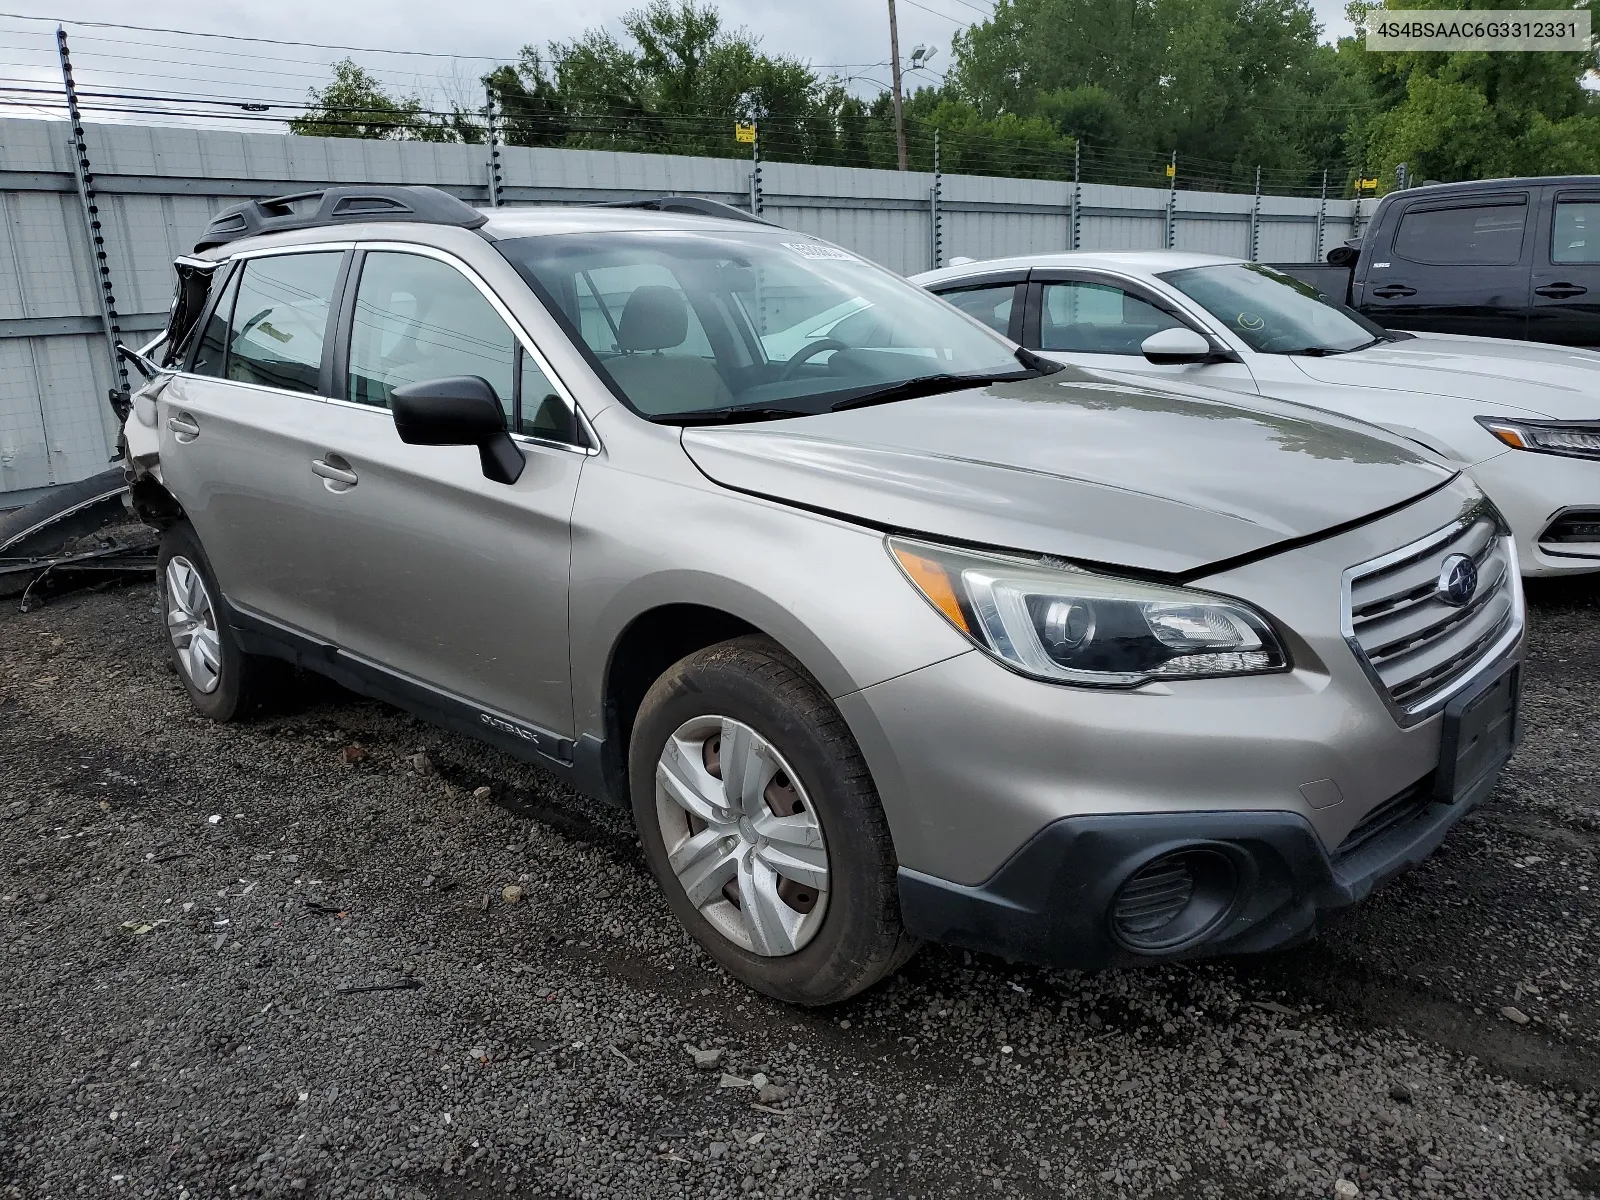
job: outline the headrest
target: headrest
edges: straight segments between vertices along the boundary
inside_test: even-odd
[[[688,307],[681,293],[674,288],[663,285],[641,285],[633,291],[623,309],[617,334],[618,347],[624,351],[652,351],[678,346],[686,340],[688,332]]]

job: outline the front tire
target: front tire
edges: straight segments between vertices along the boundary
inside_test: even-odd
[[[723,968],[756,990],[788,1002],[814,1006],[843,1001],[900,968],[918,945],[900,923],[896,861],[889,832],[865,763],[838,710],[795,660],[765,638],[742,637],[704,649],[676,663],[648,690],[635,719],[629,753],[631,801],[646,860],[679,920]]]
[[[157,578],[170,658],[196,710],[216,722],[230,722],[254,712],[265,692],[274,663],[242,652],[222,608],[222,593],[198,539],[188,521],[181,521],[164,530],[157,562]]]

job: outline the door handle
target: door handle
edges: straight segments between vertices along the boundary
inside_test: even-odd
[[[1407,297],[1416,294],[1416,289],[1410,287],[1403,284],[1390,284],[1374,289],[1372,294],[1376,297],[1385,299]]]
[[[1534,288],[1534,293],[1540,296],[1555,299],[1565,299],[1586,294],[1587,287],[1566,282],[1558,282]]]
[[[342,456],[330,453],[326,458],[313,459],[311,463],[312,473],[325,480],[325,485],[330,491],[341,492],[358,484],[358,475]]]
[[[178,442],[186,444],[196,439],[201,432],[198,423],[185,412],[168,416],[167,426],[177,437]]]

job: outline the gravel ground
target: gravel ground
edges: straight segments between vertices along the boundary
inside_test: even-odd
[[[932,946],[891,983],[828,1013],[792,1011],[731,985],[678,930],[645,873],[625,818],[592,807],[531,768],[310,679],[272,716],[225,728],[195,717],[164,659],[151,586],[66,595],[34,614],[0,613],[0,1195],[17,1197],[466,1196],[1382,1196],[1571,1197],[1600,1195],[1600,968],[1592,951],[1597,907],[1599,585],[1538,589],[1526,697],[1528,739],[1494,800],[1459,827],[1436,857],[1303,949],[1262,958],[1086,976],[1029,969]]]

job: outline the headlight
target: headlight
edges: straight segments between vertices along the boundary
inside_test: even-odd
[[[977,553],[892,537],[888,547],[912,584],[958,629],[985,650],[1019,671],[1041,679],[1102,686],[1133,687],[1152,680],[1257,674],[1287,669],[1287,659],[1266,620],[1240,602],[1193,591],[1096,574],[1061,562]]]
[[[1477,421],[1501,442],[1512,448],[1580,458],[1600,458],[1600,422],[1584,421],[1566,423],[1478,417]]]

